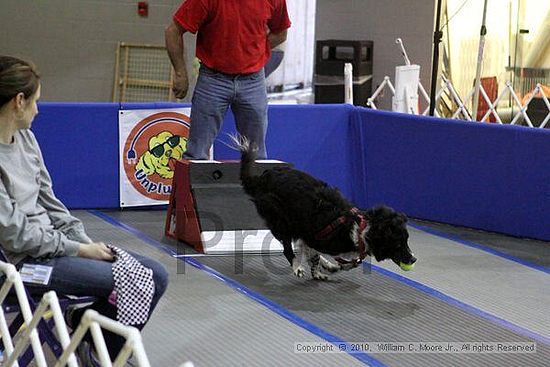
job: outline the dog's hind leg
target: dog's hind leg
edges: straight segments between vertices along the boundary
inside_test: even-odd
[[[313,279],[320,280],[328,280],[328,275],[321,272],[320,260],[321,258],[320,254],[317,251],[310,249],[310,255],[308,259],[311,268],[311,272]]]
[[[306,268],[306,262],[309,257],[309,249],[302,240],[295,241],[295,246],[298,250],[299,254],[299,257],[294,257],[292,264],[293,272],[295,276],[301,278],[305,276]]]
[[[320,255],[320,263],[322,267],[322,268],[331,273],[334,273],[340,270],[341,270],[341,268],[339,264],[336,264],[330,261],[324,257],[325,256]]]
[[[293,272],[294,275],[300,278],[304,277],[305,273],[305,269],[302,264],[302,260],[304,257],[301,251],[302,247],[299,247],[300,255],[298,258],[295,254],[292,245],[292,241],[289,239],[284,239],[279,241],[283,244],[283,253],[286,258],[292,266]]]

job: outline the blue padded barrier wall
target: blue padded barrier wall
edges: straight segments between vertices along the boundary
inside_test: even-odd
[[[366,193],[361,204],[369,206],[379,203],[385,203],[402,211],[413,217],[510,234],[517,236],[550,240],[550,131],[523,127],[476,123],[403,115],[357,108],[360,123],[355,125],[357,135],[361,136],[365,146],[364,155],[366,169],[365,180]]]
[[[47,167],[52,177],[55,194],[70,208],[119,208],[118,115],[119,109],[147,109],[189,107],[185,105],[173,103],[128,104],[108,103],[39,103],[39,113],[33,123],[32,129],[40,144]]]
[[[39,112],[33,123],[32,128],[41,147],[46,165],[52,177],[54,190],[58,197],[70,208],[100,208],[119,207],[118,194],[119,176],[118,151],[118,118],[119,104],[111,103],[39,103]]]
[[[287,161],[338,188],[359,207],[367,207],[384,202],[414,217],[550,241],[550,131],[546,130],[491,124],[481,124],[397,114],[344,105],[274,105],[269,108],[270,122],[267,139],[269,158]],[[56,193],[69,208],[117,208],[119,204],[118,174],[118,109],[147,109],[185,107],[190,105],[170,103],[141,104],[93,103],[40,103],[40,113],[33,124],[33,129],[41,145],[45,160],[52,176]],[[215,148],[215,159],[238,159],[238,154],[219,142],[228,140],[224,133],[234,132],[233,116],[229,113]]]
[[[119,208],[118,123],[118,109],[152,109],[189,107],[189,104],[166,103],[43,103],[39,105],[40,112],[33,124],[33,129],[41,146],[46,164],[52,177],[56,194],[69,208]],[[284,160],[316,176],[341,189],[344,195],[351,197],[351,181],[348,172],[350,164],[350,147],[348,143],[351,134],[350,117],[354,107],[341,105],[309,106],[284,106],[276,105],[269,108],[270,125],[267,140],[269,158]],[[233,116],[229,112],[219,138],[215,144],[215,158],[220,160],[238,159],[238,153],[230,149],[221,142],[230,142],[226,134],[236,132]]]

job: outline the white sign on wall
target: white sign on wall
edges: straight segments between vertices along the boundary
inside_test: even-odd
[[[176,109],[148,110],[119,110],[119,147],[120,157],[119,161],[120,181],[120,207],[126,207],[168,204],[172,187],[172,180],[174,173],[175,161],[181,159],[186,148],[190,125],[190,108],[180,108]]]

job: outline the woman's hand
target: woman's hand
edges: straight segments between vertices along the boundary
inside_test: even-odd
[[[114,256],[111,250],[102,242],[94,242],[96,243],[85,244],[81,244],[77,256],[85,258],[100,260],[109,261],[114,261]]]

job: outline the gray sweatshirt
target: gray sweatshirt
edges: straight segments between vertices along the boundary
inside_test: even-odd
[[[8,145],[0,143],[0,245],[11,263],[16,264],[26,256],[41,257],[76,256],[81,243],[92,243],[91,239],[87,236],[80,220],[72,216],[67,209],[55,195],[52,189],[52,181],[44,163],[42,155],[34,134],[29,130],[19,130],[14,137],[14,142]]]

